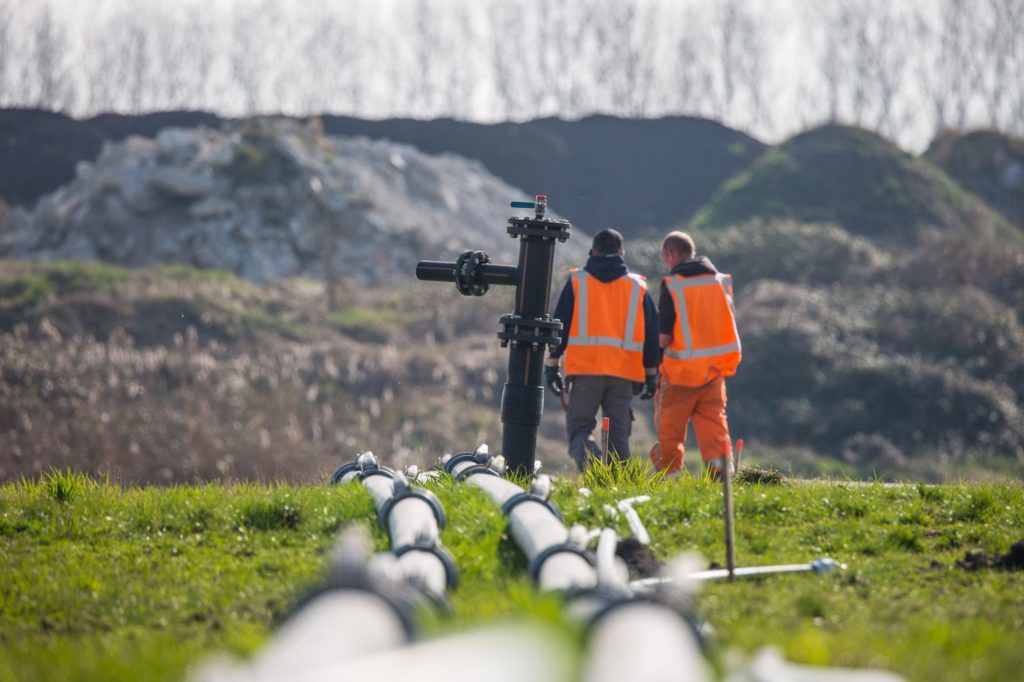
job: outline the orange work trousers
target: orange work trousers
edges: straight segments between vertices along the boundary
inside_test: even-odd
[[[732,447],[725,410],[727,401],[724,377],[720,376],[703,386],[693,387],[669,384],[662,376],[655,400],[655,412],[654,419],[658,432],[658,444],[653,447],[650,454],[653,466],[670,474],[678,471],[683,467],[685,451],[684,444],[689,424],[692,420],[703,463],[715,467],[722,465],[721,458],[732,459]]]

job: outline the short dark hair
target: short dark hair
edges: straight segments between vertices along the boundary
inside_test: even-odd
[[[592,248],[597,254],[606,255],[617,254],[623,250],[623,236],[616,230],[608,228],[600,231],[593,237]]]
[[[696,250],[695,243],[691,236],[684,232],[678,231],[673,231],[666,236],[662,245],[662,251],[671,250],[676,252],[683,256],[691,258],[696,254]]]

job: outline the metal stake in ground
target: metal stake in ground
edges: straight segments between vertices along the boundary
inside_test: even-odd
[[[602,462],[607,464],[610,461],[609,456],[609,441],[610,419],[604,416],[602,420],[601,451]]]
[[[722,473],[724,504],[724,513],[726,544],[726,562],[730,582],[735,581],[735,562],[733,516],[731,460],[723,456],[721,469]]]

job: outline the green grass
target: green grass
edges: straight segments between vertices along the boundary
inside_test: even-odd
[[[327,551],[343,525],[355,522],[373,530],[378,549],[385,548],[370,498],[359,486],[207,485],[194,487],[124,488],[69,472],[53,472],[39,479],[0,486],[0,680],[178,680],[191,665],[214,652],[249,653],[259,648],[295,602],[321,578]],[[849,565],[845,572],[818,576],[805,574],[706,586],[696,606],[717,632],[711,651],[719,670],[729,649],[748,655],[767,644],[780,646],[790,660],[813,664],[887,668],[914,680],[1008,680],[1024,666],[1024,573],[990,570],[967,572],[954,564],[968,549],[1002,553],[1024,536],[1024,488],[1020,484],[908,485],[842,482],[738,483],[735,487],[737,558],[740,565],[792,563],[827,555]],[[525,576],[525,561],[507,534],[504,520],[481,491],[445,480],[431,485],[446,507],[448,522],[442,538],[460,566],[460,588],[453,596],[453,615],[425,617],[427,633],[453,632],[518,615],[567,627],[558,599],[534,593]],[[663,561],[685,550],[697,550],[709,561],[724,562],[720,487],[712,481],[686,473],[675,479],[649,480],[629,467],[590,476],[591,496],[579,495],[576,481],[557,479],[553,496],[570,525],[629,527],[603,510],[603,504],[643,492],[653,498],[638,508],[653,538],[652,550]]]
[[[0,309],[20,309],[38,304],[50,297],[85,292],[101,292],[108,293],[116,290],[129,277],[129,271],[117,266],[87,262],[65,261],[42,265],[32,270],[3,278],[0,282]]]

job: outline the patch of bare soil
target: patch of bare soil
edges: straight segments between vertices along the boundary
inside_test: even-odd
[[[1001,555],[997,553],[990,555],[983,552],[967,551],[963,559],[957,560],[956,565],[960,568],[967,570],[977,570],[985,568],[995,568],[1005,570],[1024,570],[1024,538],[1014,544],[1007,553]]]
[[[616,554],[626,562],[631,579],[653,577],[659,574],[662,564],[653,554],[647,546],[639,542],[636,538],[630,537],[622,540],[617,544]]]

